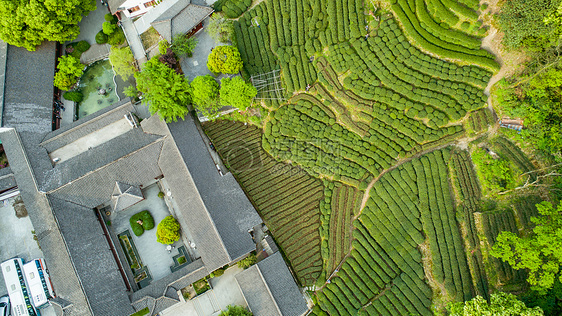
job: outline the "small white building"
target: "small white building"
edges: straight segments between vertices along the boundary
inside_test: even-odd
[[[109,0],[108,2],[109,8],[112,14],[119,12],[130,18],[133,18],[144,14],[151,10],[154,7],[161,3],[170,0],[149,0],[151,1],[143,0]]]

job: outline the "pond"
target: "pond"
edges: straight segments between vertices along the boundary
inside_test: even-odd
[[[116,85],[114,79],[115,74],[109,61],[110,60],[102,60],[90,64],[86,69],[79,82],[79,88],[83,94],[83,99],[77,106],[77,113],[78,119],[98,111],[120,100],[116,91]]]

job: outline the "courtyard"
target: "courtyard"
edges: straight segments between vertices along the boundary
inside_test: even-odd
[[[171,214],[163,198],[159,197],[160,189],[157,183],[155,183],[141,190],[145,199],[121,211],[117,211],[110,216],[111,225],[109,226],[112,231],[120,237],[121,244],[126,255],[131,256],[138,256],[138,266],[132,269],[135,276],[135,281],[142,287],[147,285],[152,281],[158,280],[170,274],[181,267],[192,262],[187,252],[186,247],[183,243],[181,238],[169,247],[158,242],[156,234],[158,223]],[[143,235],[137,236],[134,234],[129,223],[129,219],[134,215],[145,210],[149,212],[152,216],[154,220],[154,228],[144,231]],[[147,273],[145,282],[141,282],[141,273]],[[136,263],[131,262],[131,258],[127,258],[131,266],[136,265]],[[128,238],[122,238],[125,234]],[[124,239],[128,240],[123,244]]]

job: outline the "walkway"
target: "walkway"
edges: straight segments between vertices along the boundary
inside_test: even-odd
[[[219,45],[215,40],[210,37],[207,32],[205,27],[192,37],[198,40],[197,45],[193,51],[193,57],[184,57],[179,60],[183,71],[188,80],[193,80],[195,77],[205,75],[214,75],[207,69],[207,62],[208,56],[211,52],[211,49]],[[204,20],[204,25],[208,25],[209,21],[209,17]]]
[[[123,15],[121,20],[123,31],[124,31],[126,38],[132,51],[134,57],[137,61],[140,67],[147,61],[146,54],[139,35],[131,19]]]

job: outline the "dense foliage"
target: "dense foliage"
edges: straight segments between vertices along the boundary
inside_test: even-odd
[[[562,202],[556,207],[546,201],[536,205],[540,216],[531,218],[531,221],[536,224],[532,235],[525,237],[520,237],[513,233],[504,231],[500,233],[494,246],[492,254],[493,255],[507,262],[515,269],[527,269],[529,273],[528,281],[532,286],[536,290],[544,292],[553,287],[556,279],[562,280],[562,276],[560,269],[562,262],[562,253],[559,248],[562,243]]]
[[[7,43],[13,45],[26,48],[27,50],[34,51],[44,41],[57,41],[61,43],[75,39],[80,32],[78,25],[83,16],[96,9],[95,0],[37,0],[33,1],[27,0],[18,0],[16,1],[4,1],[0,2],[0,38]]]
[[[197,44],[197,39],[194,37],[188,37],[184,35],[179,34],[173,37],[171,48],[176,55],[180,57],[185,55],[189,57],[192,57],[192,52],[195,48]]]
[[[183,75],[178,74],[172,69],[168,67],[155,58],[151,58],[145,65],[141,72],[135,73],[138,90],[144,94],[143,102],[149,105],[149,110],[153,115],[157,113],[161,118],[167,122],[175,121],[179,118],[183,118],[188,112],[187,104],[190,102],[190,86],[186,79]]]
[[[221,79],[220,94],[220,104],[225,105],[232,106],[240,110],[246,110],[251,104],[254,97],[256,96],[257,92],[256,88],[250,83],[245,82],[240,75],[231,79],[227,77]]]
[[[180,238],[180,226],[177,220],[173,216],[169,215],[160,222],[157,227],[156,237],[158,242],[164,244],[172,244]]]
[[[135,66],[135,60],[130,47],[126,46],[121,48],[117,47],[111,47],[109,58],[110,62],[111,63],[116,74],[118,75],[125,81],[134,74],[137,70]]]
[[[515,295],[502,292],[491,294],[490,303],[480,296],[468,301],[461,303],[450,304],[450,316],[485,316],[489,315],[500,316],[512,316],[516,315],[521,316],[536,316],[545,315],[539,307],[531,308],[526,307],[524,303],[517,299]]]
[[[227,19],[221,14],[214,13],[210,18],[208,24],[205,29],[208,34],[216,41],[223,43],[226,43],[230,41],[234,38],[234,25],[232,20]]]
[[[503,80],[496,89],[496,98],[498,105],[507,116],[520,118],[524,118],[525,129],[517,137],[520,139],[532,144],[540,151],[546,154],[554,156],[557,160],[562,162],[562,157],[560,153],[562,149],[562,101],[560,91],[560,87],[562,84],[562,66],[552,65],[554,66],[542,71],[538,69],[533,73],[525,77],[519,79],[522,83],[514,87],[515,78]]]
[[[73,56],[69,55],[65,55],[58,58],[57,72],[54,77],[54,86],[62,90],[68,90],[77,83],[78,79],[82,76],[84,69],[84,65],[80,63],[80,60]]]
[[[213,77],[209,75],[203,76],[197,76],[191,83],[191,96],[193,105],[204,115],[210,118],[214,118],[218,114],[217,112],[221,107],[220,103],[218,102],[219,86],[218,82]]]
[[[516,184],[513,171],[510,164],[509,160],[498,158],[494,158],[491,153],[480,147],[476,147],[472,153],[472,159],[476,166],[483,187],[488,194],[491,194],[506,190],[513,189]]]
[[[530,50],[543,50],[548,47],[557,43],[562,30],[559,21],[553,20],[561,3],[561,0],[508,0],[504,4],[499,15],[499,28],[506,34],[501,42],[509,48],[526,48]]]
[[[242,269],[246,269],[255,264],[256,264],[257,260],[256,256],[255,254],[251,254],[245,258],[241,260],[237,263],[237,266]]]

